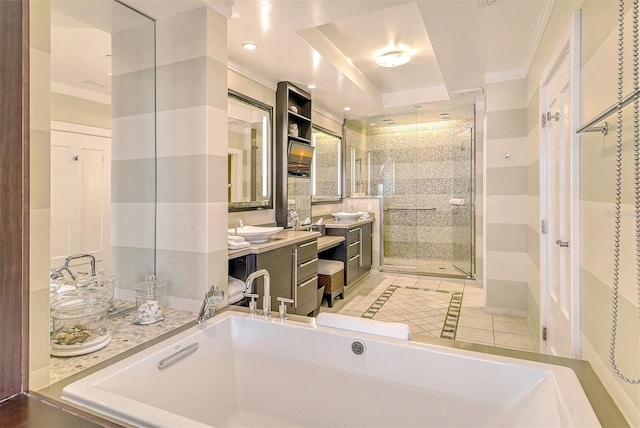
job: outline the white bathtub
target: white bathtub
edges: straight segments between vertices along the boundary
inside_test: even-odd
[[[600,426],[574,373],[567,368],[441,347],[294,322],[265,321],[262,317],[252,318],[243,313],[227,311],[206,322],[65,387],[62,394],[64,399],[133,425],[177,427],[213,426],[251,427],[334,426],[344,427],[475,426],[543,427],[564,426]],[[161,371],[157,362],[194,343],[199,343],[199,349]],[[364,344],[366,352],[357,356],[352,350],[352,343],[357,340]]]

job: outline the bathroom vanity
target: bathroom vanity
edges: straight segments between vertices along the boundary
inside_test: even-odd
[[[344,264],[344,285],[350,285],[365,275],[370,271],[372,264],[372,226],[374,219],[370,218],[363,220],[342,221],[330,220],[325,222],[326,232],[328,236],[336,236],[343,237],[344,241],[338,246],[322,251],[319,257],[325,259],[342,261]]]
[[[269,272],[271,279],[271,307],[276,310],[279,304],[276,297],[283,297],[295,300],[293,304],[288,304],[287,312],[300,315],[307,315],[315,311],[317,307],[317,295],[318,283],[317,270],[318,254],[317,239],[321,234],[314,232],[285,230],[275,235],[267,242],[253,244],[249,247],[241,250],[229,251],[229,275],[245,282],[248,275],[260,269],[265,269]],[[257,278],[254,284],[254,289],[246,292],[258,293],[262,297],[264,287],[262,278]],[[258,299],[258,307],[262,307],[261,299]]]

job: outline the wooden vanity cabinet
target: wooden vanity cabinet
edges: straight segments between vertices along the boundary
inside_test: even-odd
[[[349,285],[370,271],[372,263],[372,223],[367,223],[347,228],[327,228],[327,234],[334,236],[344,236],[345,240],[338,246],[323,252],[320,256],[325,259],[338,260],[344,262],[344,275],[345,285]]]
[[[276,297],[283,297],[293,299],[295,304],[288,304],[287,312],[300,315],[307,315],[313,312],[317,307],[317,265],[318,261],[317,248],[317,238],[256,254],[252,254],[229,260],[229,275],[245,281],[249,274],[260,269],[266,269],[270,275],[271,309],[277,312],[279,304]],[[264,293],[264,280],[262,276],[254,280],[253,289],[247,292],[256,293],[260,296],[257,303],[258,308],[262,309],[262,297]]]
[[[295,263],[294,279],[295,284],[294,295],[294,313],[301,315],[308,315],[317,309],[317,295],[318,281],[317,268],[318,262],[317,243],[317,239],[313,239],[296,245],[294,257]]]

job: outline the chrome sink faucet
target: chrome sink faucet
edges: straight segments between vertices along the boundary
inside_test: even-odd
[[[235,234],[237,237],[238,233],[238,229],[243,227],[243,223],[241,219],[240,220],[239,218],[235,220]]]
[[[67,271],[70,275],[73,281],[77,280],[77,276],[71,271],[69,267],[69,263],[73,260],[84,258],[89,258],[90,262],[91,271],[90,276],[96,276],[96,262],[95,258],[92,254],[86,253],[82,253],[80,254],[70,255],[64,259],[62,266],[58,267],[54,271],[50,271],[50,275],[51,279],[59,279],[64,277],[62,271]]]
[[[265,269],[261,269],[252,273],[247,277],[246,282],[246,290],[251,291],[253,290],[253,283],[256,278],[262,276],[264,277],[263,310],[263,315],[266,317],[270,317],[271,307],[270,284],[270,276],[269,272]]]

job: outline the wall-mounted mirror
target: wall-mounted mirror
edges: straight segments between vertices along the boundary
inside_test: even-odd
[[[229,211],[240,211],[272,208],[272,107],[233,91],[229,91],[228,100],[228,193]]]
[[[342,177],[342,149],[342,137],[322,128],[313,126],[312,135],[312,144],[315,148],[315,154],[312,166],[312,178],[311,187],[312,203],[333,202],[340,201],[342,197],[342,186],[343,182]]]
[[[114,0],[75,1],[51,0],[51,109],[50,178],[51,192],[50,267],[55,270],[71,254],[88,253],[95,257],[97,269],[103,268],[118,278],[120,286],[133,287],[147,275],[155,273],[155,188],[156,182],[155,159],[155,22]],[[76,275],[89,272],[89,259],[74,260],[72,270]]]

